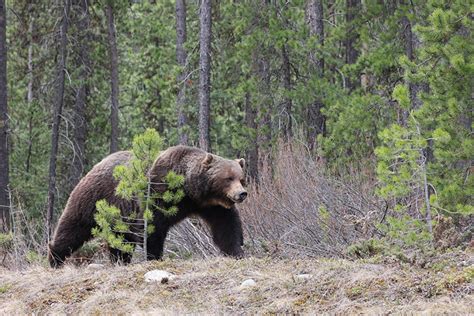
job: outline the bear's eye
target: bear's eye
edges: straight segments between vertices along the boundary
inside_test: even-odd
[[[229,181],[233,181],[235,179],[233,177],[229,177],[225,180]]]

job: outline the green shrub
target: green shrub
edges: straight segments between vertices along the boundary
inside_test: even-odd
[[[133,232],[131,226],[141,227],[143,238],[143,245],[146,253],[146,240],[148,235],[154,232],[154,227],[151,223],[154,217],[153,210],[156,209],[168,216],[176,214],[178,210],[177,205],[185,195],[183,188],[184,182],[184,177],[171,171],[164,177],[163,181],[167,189],[163,192],[153,192],[150,177],[148,172],[162,149],[163,141],[157,132],[152,129],[147,129],[144,134],[136,136],[133,141],[132,158],[128,165],[117,166],[114,170],[114,176],[119,182],[116,189],[116,195],[133,203],[138,203],[138,210],[132,210],[122,213],[120,209],[104,200],[100,200],[96,204],[97,211],[95,218],[97,225],[92,231],[93,236],[104,239],[111,247],[127,253],[133,252],[134,248],[133,244],[125,242],[125,234]],[[163,200],[169,207],[158,206],[157,200]]]

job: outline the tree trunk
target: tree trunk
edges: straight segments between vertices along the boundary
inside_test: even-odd
[[[254,182],[258,182],[258,144],[257,140],[258,136],[257,115],[257,111],[255,107],[251,105],[250,98],[250,94],[247,92],[245,96],[245,120],[247,128],[252,132],[249,139],[249,147],[247,150],[246,158],[247,164],[247,171],[248,175]]]
[[[200,105],[199,112],[199,144],[201,149],[210,152],[211,150],[210,135],[210,91],[211,45],[211,0],[202,0],[200,10],[200,77],[199,100]]]
[[[411,62],[415,60],[415,50],[417,46],[417,40],[416,36],[412,31],[412,25],[406,14],[403,14],[401,21],[402,31],[402,36],[404,44],[405,50],[405,54]],[[421,101],[418,97],[417,94],[423,90],[423,86],[420,84],[416,84],[408,82],[411,105],[413,109],[419,108],[421,105]],[[404,110],[403,120],[405,125],[408,118],[408,112]],[[400,0],[401,10],[406,5],[404,0]]]
[[[9,159],[8,136],[8,126],[7,87],[7,55],[6,32],[6,6],[4,0],[0,0],[0,217],[1,225],[0,229],[4,232],[8,231],[10,226],[10,210],[9,187]]]
[[[110,63],[111,85],[111,113],[110,120],[111,126],[110,149],[110,153],[113,153],[119,150],[119,118],[118,114],[119,104],[119,86],[118,63],[118,56],[116,36],[116,31],[114,19],[114,15],[112,5],[108,2],[106,5],[105,11],[107,19],[108,29],[108,40]]]
[[[30,111],[30,115],[28,121],[28,146],[27,150],[25,166],[25,171],[28,175],[30,171],[30,167],[33,145],[33,121],[34,111],[33,109],[34,91],[33,58],[33,34],[34,32],[33,3],[29,4],[28,12],[30,20],[29,19],[28,36],[28,56],[27,65],[28,71],[27,100],[28,108]]]
[[[264,149],[259,151],[259,170],[264,164],[264,160],[267,158],[271,158],[269,154],[268,157],[263,157],[271,152],[272,130],[272,117],[273,101],[271,95],[271,80],[270,63],[267,56],[262,55],[257,62],[258,66],[258,77],[263,86],[262,89],[264,95],[264,99],[260,108],[258,116],[260,117],[258,124],[259,131],[257,135],[257,142],[260,148]]]
[[[347,32],[345,42],[345,48],[346,64],[352,64],[356,63],[359,53],[355,48],[355,43],[358,37],[358,34],[354,25],[355,16],[359,12],[361,3],[360,0],[346,0],[346,14]],[[346,86],[351,92],[356,86],[356,82],[352,79],[348,77]]]
[[[272,77],[270,57],[276,54],[272,44],[258,43],[253,54],[253,62],[255,69],[256,76],[261,84],[258,88],[262,97],[257,110],[257,125],[258,131],[257,135],[258,155],[258,171],[262,170],[267,165],[271,166],[272,126],[272,113],[274,109],[274,102],[271,90],[271,81]],[[270,4],[270,0],[261,0],[259,9],[260,13],[257,17],[258,26],[262,28],[265,33],[269,33],[269,19],[268,15],[271,9]]]
[[[87,129],[86,108],[87,104],[88,84],[89,78],[91,74],[91,67],[89,53],[89,47],[88,43],[90,39],[89,33],[90,21],[88,6],[87,0],[74,0],[75,20],[77,27],[78,37],[77,39],[78,59],[75,65],[80,68],[79,79],[80,84],[77,88],[76,97],[74,106],[73,129],[73,135],[74,157],[71,173],[70,181],[71,189],[76,186],[83,174],[85,161],[85,145]]]
[[[307,7],[307,16],[309,27],[310,35],[317,38],[317,42],[320,47],[321,52],[324,45],[325,36],[324,34],[323,9],[323,5],[322,0],[309,0]],[[322,53],[315,54],[314,52],[310,52],[310,58],[311,63],[315,66],[315,71],[321,76],[324,72],[324,59]]]
[[[28,106],[29,105],[31,105],[33,101],[34,96],[33,93],[33,78],[34,80],[33,73],[33,41],[34,23],[34,19],[32,15],[33,10],[32,9],[32,4],[30,4],[29,14],[30,18],[28,30],[28,40],[29,44],[28,49],[28,59],[27,63],[28,73],[27,99]]]
[[[430,138],[427,143],[427,148],[420,150],[423,188],[426,210],[426,220],[429,232],[432,236],[432,222],[430,200],[431,193],[429,189],[429,184],[427,178],[427,164],[433,160],[433,142]],[[406,14],[404,14],[401,19],[402,31],[402,36],[405,48],[405,54],[410,61],[415,61],[415,51],[417,44],[416,36],[412,31],[412,25]],[[428,88],[420,84],[410,82],[408,83],[410,99],[410,105],[411,109],[403,110],[402,121],[402,126],[407,126],[409,118],[409,114],[412,109],[416,109],[420,107],[422,103],[418,96],[419,92]],[[405,0],[400,0],[401,10],[405,5]],[[417,133],[421,136],[420,128],[416,122]]]
[[[187,38],[186,19],[186,0],[176,0],[176,31],[177,35],[176,44],[176,48],[177,62],[181,68],[181,72],[178,77],[178,89],[179,89],[177,97],[177,117],[178,121],[179,143],[186,145],[188,142],[188,136],[185,128],[187,125],[187,119],[185,111],[186,99],[186,84],[185,80],[186,76],[186,69],[187,53],[184,46]]]
[[[310,35],[317,37],[317,41],[319,46],[319,53],[311,52],[310,56],[310,63],[313,67],[314,71],[321,80],[324,74],[324,59],[322,52],[325,37],[324,33],[323,10],[323,5],[322,0],[309,0],[307,7],[307,13]],[[317,135],[325,133],[325,118],[321,111],[324,105],[319,97],[308,107],[307,118],[307,124],[308,128],[307,133],[307,142],[310,149],[313,151]],[[317,92],[322,93],[322,89]]]
[[[49,164],[49,176],[48,201],[46,219],[46,236],[48,241],[50,240],[54,207],[56,187],[56,166],[58,149],[60,120],[63,106],[66,63],[67,53],[67,34],[70,5],[70,0],[64,0],[63,15],[60,30],[60,40],[58,64],[58,70],[56,86],[56,94],[54,102],[53,121],[51,141],[51,148]]]
[[[288,52],[288,48],[286,44],[282,45],[282,57],[283,85],[285,93],[289,93],[292,87],[291,78],[291,72],[289,56]],[[283,103],[283,108],[285,116],[283,119],[284,122],[283,127],[284,138],[288,141],[292,136],[292,100],[289,96],[285,96]]]

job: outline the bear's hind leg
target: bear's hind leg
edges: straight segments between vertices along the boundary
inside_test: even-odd
[[[51,267],[54,268],[58,268],[62,266],[64,262],[67,255],[68,255],[67,251],[60,251],[56,250],[56,249],[52,243],[51,242],[48,246],[48,259]]]
[[[87,241],[91,239],[91,232],[92,226],[79,221],[65,219],[59,222],[58,226],[55,233],[53,241],[49,245],[48,257],[51,267],[58,268],[63,265],[65,259],[82,246]]]

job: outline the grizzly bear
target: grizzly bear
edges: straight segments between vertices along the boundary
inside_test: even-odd
[[[186,146],[175,146],[166,150],[159,155],[150,169],[149,174],[154,192],[163,192],[163,178],[170,170],[185,176],[184,187],[185,197],[177,204],[178,212],[172,216],[166,216],[155,208],[162,207],[170,207],[160,200],[155,201],[154,221],[155,231],[147,238],[147,259],[158,259],[162,257],[166,235],[171,227],[190,215],[197,215],[204,219],[210,227],[214,242],[224,254],[235,257],[242,257],[243,234],[241,220],[234,203],[242,203],[248,195],[245,189],[244,159],[230,160],[204,151],[200,149]],[[103,199],[119,208],[124,216],[140,209],[137,202],[122,199],[114,194],[118,182],[113,176],[113,169],[119,165],[126,165],[132,157],[132,152],[122,151],[111,154],[95,165],[73,190],[58,223],[53,239],[49,246],[49,260],[52,267],[60,267],[65,259],[92,237],[91,230],[96,225],[94,217],[97,201]],[[110,249],[112,261],[131,262],[131,255],[115,249]],[[135,233],[125,234],[125,241],[141,242]]]

